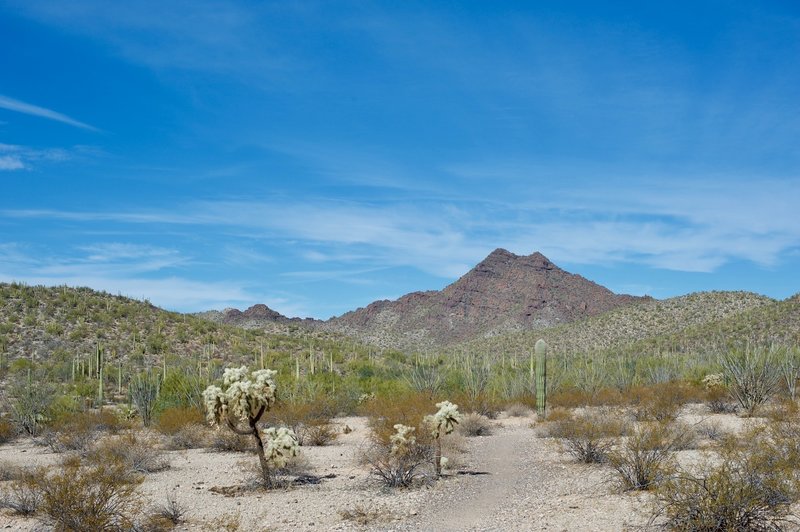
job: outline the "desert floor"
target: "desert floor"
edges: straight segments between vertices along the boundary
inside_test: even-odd
[[[163,472],[149,474],[139,490],[153,506],[173,497],[186,511],[186,521],[177,530],[220,530],[238,524],[245,530],[582,530],[618,531],[640,527],[648,523],[651,495],[644,493],[621,493],[615,489],[609,467],[579,464],[566,454],[557,440],[541,437],[534,417],[507,417],[502,415],[493,422],[492,435],[467,438],[454,434],[448,446],[451,467],[440,481],[416,489],[389,490],[379,486],[359,457],[369,439],[364,417],[338,418],[337,424],[354,429],[325,447],[302,447],[311,474],[323,478],[318,484],[294,486],[269,492],[243,489],[248,472],[256,465],[256,458],[250,454],[210,452],[202,449],[168,452],[171,467]],[[23,466],[57,463],[61,457],[27,440],[0,446],[0,462]],[[744,422],[734,416],[704,415],[700,405],[690,405],[681,419],[688,424],[714,423],[728,430],[739,430]],[[35,519],[16,517],[6,510],[0,513],[0,527],[17,530],[42,529]],[[681,451],[680,462],[689,463],[702,457],[702,450]]]

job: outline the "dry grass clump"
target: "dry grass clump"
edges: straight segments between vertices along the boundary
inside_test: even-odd
[[[236,434],[229,430],[223,429],[214,430],[208,442],[208,446],[209,450],[219,452],[253,452],[255,451],[252,439],[242,435]]]
[[[480,414],[472,412],[463,416],[457,427],[458,433],[464,436],[469,437],[486,436],[492,434],[492,423],[488,418]]]
[[[512,403],[506,407],[505,412],[510,417],[529,417],[533,414],[531,408],[521,403]]]
[[[607,461],[614,470],[620,487],[623,491],[640,490],[650,490],[675,471],[676,465],[673,452],[683,447],[691,437],[689,432],[683,427],[677,427],[660,423],[649,423],[637,427],[622,443],[619,447],[607,452]]]
[[[155,473],[169,468],[170,464],[163,451],[159,448],[158,443],[154,438],[146,435],[130,432],[119,436],[106,438],[97,444],[88,454],[89,459],[97,463],[102,463],[107,461],[124,465],[132,472],[141,473]]]
[[[548,432],[549,436],[561,439],[567,452],[572,455],[581,462],[588,463],[601,463],[605,462],[614,442],[614,438],[623,435],[626,429],[625,423],[606,411],[604,412],[591,412],[548,423]]]
[[[341,519],[361,526],[365,526],[381,522],[385,522],[391,520],[393,516],[391,512],[385,508],[368,508],[362,505],[357,505],[352,508],[344,509],[339,511],[339,515]]]

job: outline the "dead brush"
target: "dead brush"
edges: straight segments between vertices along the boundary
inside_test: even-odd
[[[638,427],[616,448],[607,453],[607,459],[609,464],[614,470],[619,486],[623,491],[640,490],[650,490],[674,472],[676,467],[674,452],[684,446],[689,436],[684,428],[679,428],[661,423],[649,423]]]
[[[115,437],[111,437],[99,442],[86,456],[97,463],[108,461],[122,464],[128,467],[130,471],[138,473],[155,473],[169,468],[170,464],[163,451],[159,448],[158,443],[154,438],[131,432]]]
[[[464,415],[457,428],[459,434],[469,437],[484,436],[489,436],[492,432],[492,424],[490,420],[484,416],[473,412]]]
[[[0,508],[7,508],[19,515],[33,515],[38,509],[42,499],[41,492],[34,487],[37,480],[36,476],[40,471],[20,471],[15,476],[12,482],[0,492]]]
[[[44,522],[57,530],[127,530],[135,527],[135,520],[141,509],[141,500],[135,490],[143,478],[131,473],[127,465],[118,460],[111,459],[89,464],[74,456],[64,461],[61,466],[48,469],[40,469],[25,478],[25,485],[41,497],[38,512]]]
[[[730,530],[755,531],[782,530],[788,523],[792,504],[796,502],[800,493],[800,481],[797,468],[797,455],[790,449],[798,443],[777,441],[762,427],[741,439],[727,438],[720,448],[719,461],[706,463],[702,474],[679,473],[660,484],[655,491],[656,497],[651,523],[658,522],[669,530]]]
[[[393,516],[391,512],[385,508],[369,508],[362,505],[357,505],[351,508],[340,510],[339,515],[342,520],[351,522],[361,526],[365,526],[377,523],[391,520]]]
[[[549,437],[559,438],[563,443],[565,450],[582,463],[604,463],[614,443],[613,438],[623,435],[626,429],[625,423],[617,418],[611,412],[590,412],[547,424]]]

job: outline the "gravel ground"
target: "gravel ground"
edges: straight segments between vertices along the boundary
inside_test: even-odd
[[[454,468],[443,479],[429,486],[410,490],[384,490],[374,482],[359,456],[367,441],[368,431],[363,418],[350,417],[336,420],[342,427],[349,426],[353,432],[340,435],[331,446],[302,448],[311,474],[326,478],[318,484],[298,486],[269,492],[240,490],[233,496],[222,494],[227,489],[236,490],[245,484],[245,471],[257,465],[255,456],[241,453],[215,453],[199,449],[169,452],[170,470],[148,475],[140,490],[152,508],[172,496],[185,511],[188,521],[177,530],[221,530],[229,523],[238,522],[243,530],[369,530],[402,531],[496,530],[617,531],[637,528],[647,523],[650,494],[618,494],[609,480],[609,470],[601,466],[577,464],[566,455],[555,440],[537,437],[532,418],[500,418],[494,422],[492,435],[462,439],[463,454],[453,457]],[[22,466],[53,464],[61,457],[25,441],[0,446],[0,462]],[[36,520],[17,517],[4,510],[0,514],[0,528],[19,530],[42,529]],[[719,416],[720,423],[729,431],[743,421],[732,416]],[[684,459],[691,460],[693,451],[688,451]],[[698,422],[687,413],[687,421]],[[359,524],[359,515],[366,524]]]

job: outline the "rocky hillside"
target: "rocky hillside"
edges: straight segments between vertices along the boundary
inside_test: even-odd
[[[465,275],[441,291],[414,292],[394,301],[379,301],[325,322],[323,328],[354,336],[378,345],[414,348],[441,346],[476,338],[494,336],[515,331],[541,329],[571,322],[650,299],[617,294],[580,276],[562,270],[540,253],[520,257],[503,249],[497,249]]]
[[[291,324],[275,324],[268,330],[247,330],[157,308],[149,303],[86,288],[48,287],[0,283],[0,378],[5,370],[23,361],[34,363],[61,364],[69,370],[69,363],[75,358],[88,357],[100,348],[108,359],[135,366],[162,364],[165,356],[175,363],[188,360],[243,362],[251,363],[264,353],[265,358],[302,354],[307,355],[311,349],[330,354],[362,350],[360,345],[335,333],[311,330]]]
[[[617,309],[597,316],[541,330],[520,332],[497,337],[478,339],[459,345],[456,349],[484,352],[524,353],[529,352],[537,338],[543,338],[557,351],[573,353],[600,350],[639,350],[646,352],[717,348],[729,343],[738,343],[770,337],[781,340],[800,330],[800,300],[776,301],[768,297],[748,292],[717,292],[694,293],[664,300],[651,300]]]
[[[256,304],[243,311],[235,308],[227,308],[221,311],[212,310],[194,314],[199,318],[211,321],[249,329],[264,329],[272,331],[282,331],[288,326],[303,326],[314,327],[318,322],[312,319],[290,318],[285,316],[263,304]]]

